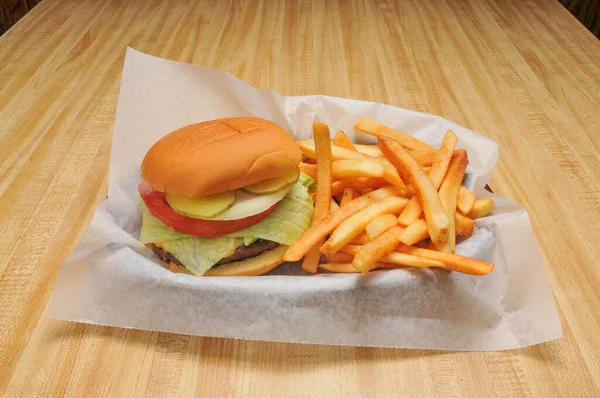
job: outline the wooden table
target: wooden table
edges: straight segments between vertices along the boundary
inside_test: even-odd
[[[436,1],[341,1],[336,2],[284,1],[87,1],[45,0],[0,39],[0,390],[9,396],[58,395],[126,395],[269,396],[302,395],[311,396],[536,395],[590,396],[600,393],[600,194],[600,42],[556,1]],[[290,95],[318,93],[381,102],[444,116],[498,141],[501,159],[490,183],[497,193],[522,203],[529,211],[560,311],[565,337],[561,340],[511,352],[457,353],[391,349],[316,346],[203,338],[93,326],[52,320],[47,317],[48,303],[60,264],[76,242],[94,208],[105,192],[110,143],[125,50],[127,45],[158,56],[223,69],[255,85]]]

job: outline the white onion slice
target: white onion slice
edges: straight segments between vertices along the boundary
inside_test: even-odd
[[[249,217],[263,212],[283,199],[290,190],[291,186],[274,193],[266,195],[258,195],[250,194],[240,189],[236,190],[236,201],[234,205],[225,212],[210,220],[234,220]]]

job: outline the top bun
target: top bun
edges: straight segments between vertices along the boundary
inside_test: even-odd
[[[301,152],[291,136],[276,124],[267,120],[253,117],[223,118],[185,126],[163,137],[150,148],[141,165],[141,177],[156,190],[191,197],[200,197],[236,189],[287,173],[298,167],[301,157]]]

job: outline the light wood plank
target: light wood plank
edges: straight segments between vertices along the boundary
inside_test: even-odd
[[[44,0],[0,39],[0,347],[0,392],[9,396],[62,395],[335,396],[555,396],[592,396],[600,393],[600,261],[600,194],[600,43],[557,2],[538,0],[483,1],[417,0],[401,1],[340,0],[336,2],[290,1],[105,1]],[[490,183],[497,192],[523,204],[530,214],[561,314],[565,339],[524,349],[492,353],[467,353],[285,344],[184,336],[69,323],[47,318],[48,302],[60,264],[76,242],[98,202],[104,197],[112,128],[125,49],[128,45],[154,55],[224,70],[256,86],[273,89],[285,95],[320,94],[361,99],[437,114],[485,134],[499,143],[501,159]]]

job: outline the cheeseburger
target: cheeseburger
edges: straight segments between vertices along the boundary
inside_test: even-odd
[[[311,225],[313,206],[308,190],[314,188],[314,181],[297,169],[302,155],[291,136],[273,122],[252,117],[218,119],[186,126],[163,137],[150,148],[141,165],[142,182],[138,186],[140,197],[138,205],[142,215],[140,239],[170,270],[198,275],[224,276],[229,275],[259,275],[268,272],[281,263],[287,247],[302,235]]]

